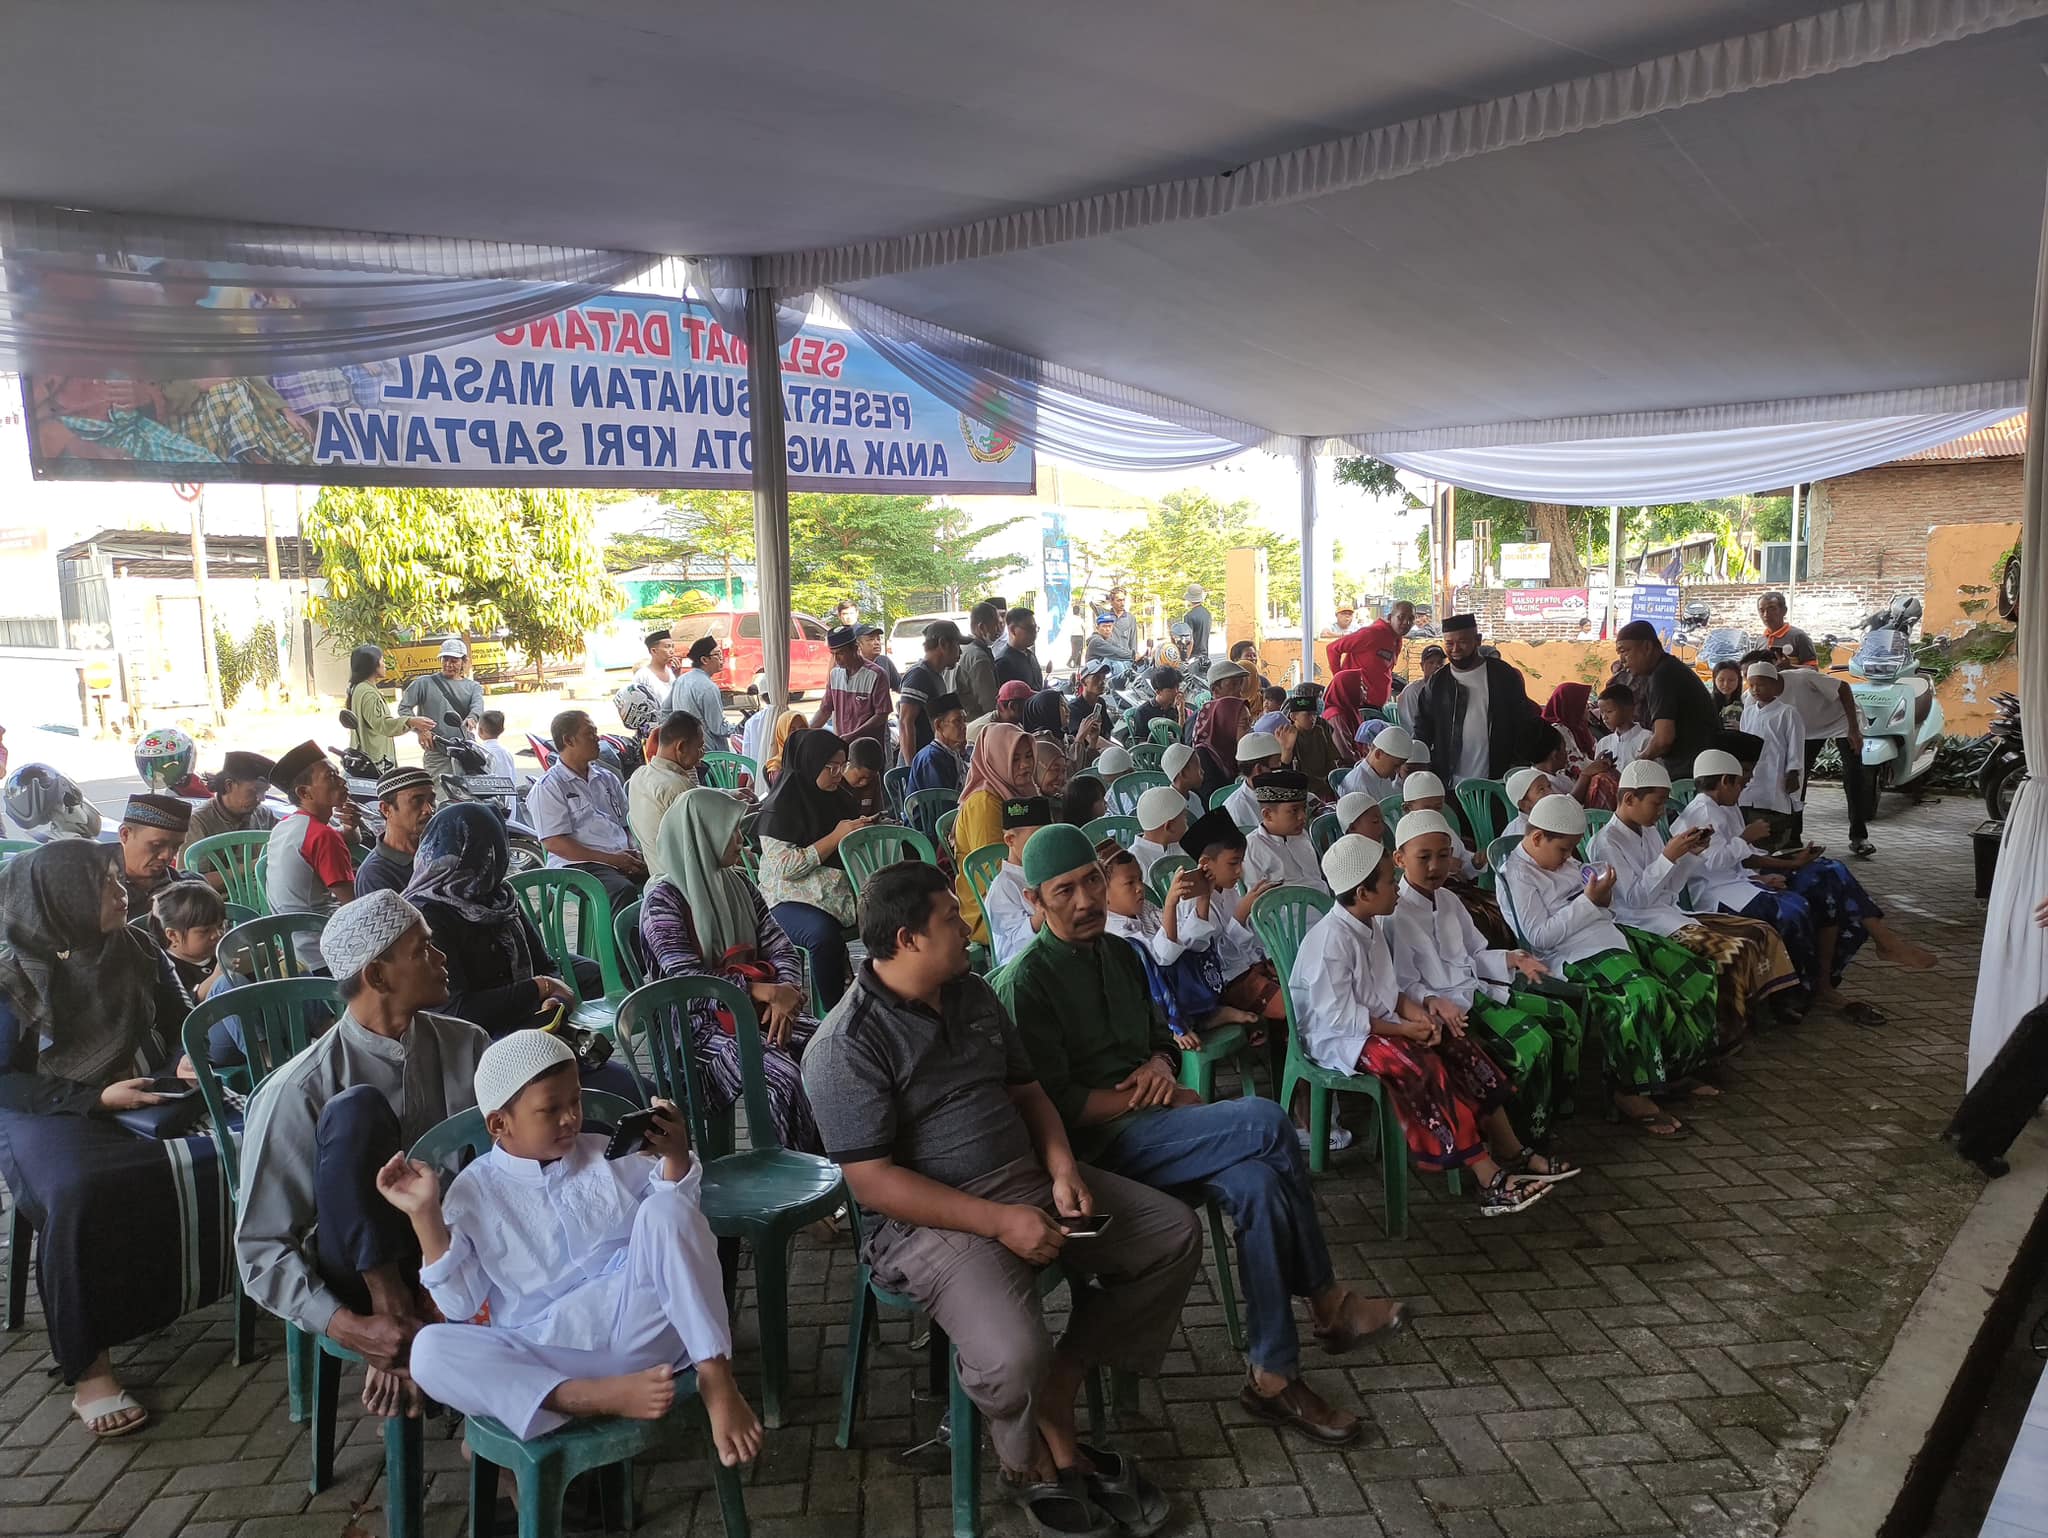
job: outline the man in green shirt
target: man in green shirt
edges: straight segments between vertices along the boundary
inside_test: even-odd
[[[1336,1282],[1291,1121],[1276,1101],[1251,1098],[1207,1104],[1177,1082],[1178,1052],[1154,1003],[1140,956],[1133,944],[1105,933],[1106,882],[1086,834],[1070,825],[1054,825],[1032,836],[1022,858],[1028,898],[1041,921],[1037,937],[989,981],[1015,1021],[1041,1086],[1065,1122],[1077,1158],[1160,1189],[1197,1188],[1229,1209],[1237,1235],[1239,1272],[1247,1309],[1250,1376],[1239,1397],[1246,1412],[1269,1424],[1293,1427],[1319,1443],[1349,1443],[1360,1435],[1359,1417],[1328,1405],[1302,1378],[1293,1297],[1310,1299],[1316,1338],[1331,1352],[1345,1352],[1366,1338],[1400,1329],[1406,1318],[1402,1304],[1358,1295]]]

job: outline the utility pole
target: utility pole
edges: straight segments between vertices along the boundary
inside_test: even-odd
[[[1622,515],[1619,505],[1610,505],[1608,570],[1609,579],[1605,634],[1611,637],[1616,627],[1614,623],[1618,612],[1618,595],[1620,580]]]
[[[196,487],[191,506],[191,551],[208,707],[211,724],[217,727],[224,724],[223,697],[208,594],[208,560],[204,521],[204,485]]]

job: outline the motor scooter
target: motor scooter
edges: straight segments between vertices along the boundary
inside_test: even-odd
[[[2009,815],[2014,797],[2021,782],[2026,776],[2020,702],[2012,692],[2001,692],[1993,696],[1995,715],[1988,732],[1989,751],[1979,771],[1979,784],[1988,817],[2002,821]]]
[[[1912,789],[1935,767],[1945,719],[1930,680],[1921,674],[1908,640],[1921,617],[1922,606],[1918,598],[1900,594],[1885,611],[1874,612],[1859,623],[1867,633],[1848,665],[1852,691],[1863,719],[1863,763],[1876,771],[1878,789]]]

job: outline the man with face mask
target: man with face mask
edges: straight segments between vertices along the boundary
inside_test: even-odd
[[[1506,662],[1482,655],[1480,633],[1474,615],[1451,615],[1444,623],[1443,645],[1448,662],[1425,685],[1417,704],[1418,735],[1432,746],[1432,767],[1447,783],[1474,778],[1498,779],[1522,759],[1523,732],[1537,714],[1528,699],[1522,674]]]

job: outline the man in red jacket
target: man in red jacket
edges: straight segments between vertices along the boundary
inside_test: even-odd
[[[1414,605],[1406,600],[1395,603],[1384,618],[1330,641],[1327,651],[1333,674],[1355,668],[1363,674],[1362,686],[1365,703],[1376,709],[1385,705],[1391,692],[1392,671],[1404,641],[1415,622]]]

